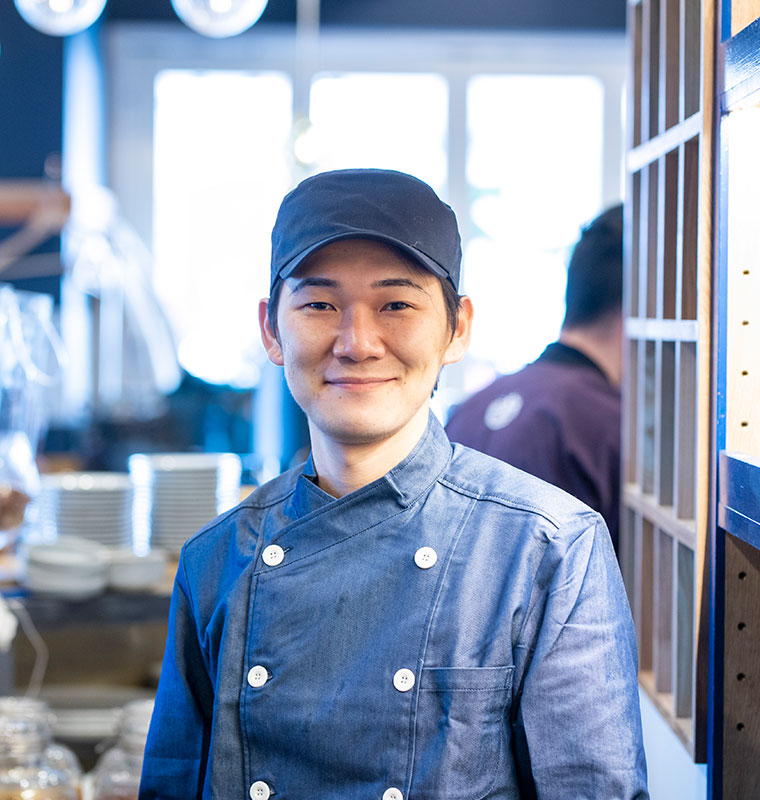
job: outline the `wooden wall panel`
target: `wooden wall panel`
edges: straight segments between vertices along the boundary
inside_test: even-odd
[[[734,35],[758,18],[760,17],[760,0],[732,0],[731,5],[731,34]]]
[[[741,452],[760,459],[760,293],[760,251],[757,245],[757,230],[741,210],[747,208],[760,209],[760,165],[756,156],[760,129],[760,106],[737,113],[727,123],[729,158],[728,208],[740,209],[738,213],[728,215],[727,241],[726,396],[726,450]]]
[[[756,745],[760,740],[760,551],[726,533],[725,560],[726,600],[725,611],[724,713],[723,782],[723,795],[726,800],[737,798],[757,798],[760,785],[760,761]]]

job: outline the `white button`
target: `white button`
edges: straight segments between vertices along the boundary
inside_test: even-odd
[[[410,670],[405,668],[401,668],[394,674],[393,681],[394,687],[401,692],[406,692],[412,689],[415,683],[415,674]]]
[[[394,787],[386,789],[382,796],[382,800],[403,800],[403,795],[401,791]]]
[[[269,566],[277,566],[284,560],[284,549],[278,545],[274,544],[265,548],[262,554],[263,561]]]
[[[248,682],[253,688],[258,688],[264,685],[268,680],[268,673],[265,667],[258,665],[256,665],[249,670],[247,677]]]
[[[415,564],[422,569],[429,569],[437,562],[437,552],[431,547],[422,547],[417,550],[414,556]]]
[[[271,795],[271,788],[263,781],[255,781],[250,788],[249,793],[252,800],[267,800]]]

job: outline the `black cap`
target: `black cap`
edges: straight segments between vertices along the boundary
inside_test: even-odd
[[[305,179],[283,198],[272,233],[271,286],[279,279],[287,277],[313,252],[332,242],[354,238],[379,240],[398,247],[424,267],[458,288],[461,258],[461,243],[455,214],[450,207],[441,201],[429,185],[407,173],[378,169],[348,169],[321,173]]]

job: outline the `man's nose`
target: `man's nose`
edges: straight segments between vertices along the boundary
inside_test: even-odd
[[[374,318],[374,314],[371,310],[351,308],[343,311],[333,347],[333,355],[337,358],[347,358],[355,361],[359,361],[369,358],[380,358],[384,353],[384,349],[378,323]]]

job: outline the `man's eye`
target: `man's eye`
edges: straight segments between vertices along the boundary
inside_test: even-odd
[[[333,307],[329,303],[325,302],[319,302],[317,301],[306,304],[306,308],[312,309],[318,311],[323,311],[328,310]]]
[[[404,310],[410,308],[409,304],[402,301],[395,301],[387,304],[384,308],[391,311],[399,311]]]

